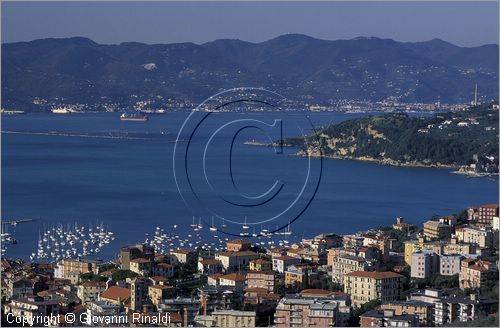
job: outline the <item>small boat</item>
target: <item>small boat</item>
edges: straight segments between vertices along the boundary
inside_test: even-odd
[[[137,114],[122,113],[120,117],[120,120],[125,121],[131,121],[144,122],[149,120],[149,117],[145,115]]]

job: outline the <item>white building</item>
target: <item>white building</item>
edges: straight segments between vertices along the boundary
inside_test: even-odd
[[[414,278],[424,279],[429,277],[439,271],[439,256],[432,251],[419,251],[412,254],[411,261],[411,277]]]
[[[461,261],[463,258],[463,256],[457,254],[455,255],[441,255],[439,258],[439,273],[442,275],[448,276],[455,275],[460,273],[460,267]]]

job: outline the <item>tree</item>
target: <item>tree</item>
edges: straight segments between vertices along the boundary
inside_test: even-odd
[[[92,272],[88,272],[80,275],[80,279],[82,282],[87,281],[106,281],[109,279],[103,276],[97,275]]]
[[[112,274],[112,279],[116,281],[121,281],[126,279],[127,278],[134,278],[138,276],[138,274],[130,270],[118,270]]]
[[[114,264],[110,263],[106,263],[101,265],[100,265],[98,269],[99,273],[101,273],[107,271],[111,269],[115,269],[117,266]]]

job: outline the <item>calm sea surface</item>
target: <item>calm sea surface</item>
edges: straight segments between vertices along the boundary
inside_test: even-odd
[[[19,243],[7,249],[7,257],[25,257],[35,251],[39,231],[55,223],[82,223],[102,221],[118,238],[102,251],[101,256],[108,259],[116,254],[119,246],[141,241],[158,226],[170,230],[175,223],[182,229],[189,229],[193,214],[180,197],[173,174],[173,160],[174,140],[188,113],[177,112],[151,118],[149,122],[121,122],[117,113],[57,115],[49,114],[33,114],[2,117],[2,219],[33,218],[38,220],[9,228]],[[297,237],[310,236],[323,232],[347,233],[391,223],[399,216],[405,217],[409,222],[420,223],[434,214],[442,215],[457,212],[468,206],[498,201],[498,179],[482,178],[469,178],[451,173],[445,169],[407,168],[392,167],[354,161],[324,160],[321,181],[313,201],[304,213],[290,228]],[[244,145],[243,141],[259,137],[258,129],[247,129],[235,139],[232,161],[233,176],[239,191],[251,198],[263,193],[277,180],[287,184],[271,206],[261,206],[254,218],[248,213],[251,223],[260,218],[271,216],[287,206],[295,198],[307,172],[308,159],[288,155],[295,151],[287,148],[284,155],[276,155],[272,148]],[[232,197],[227,167],[220,159],[227,157],[228,143],[215,140],[207,148],[207,174],[211,183],[219,187],[224,197]],[[191,145],[192,149],[202,153],[211,133],[226,122],[244,119],[260,120],[271,123],[278,117],[276,112],[260,113],[220,113],[212,115]],[[308,113],[310,122],[316,126],[343,121],[363,114],[319,113]],[[209,204],[216,206],[216,199],[211,200],[201,175],[193,177],[193,185]],[[241,217],[248,212],[223,208],[224,215]],[[294,135],[294,129],[283,120],[284,136]],[[201,160],[189,159],[193,170],[202,170]],[[287,118],[303,120],[305,113],[288,114]],[[286,224],[286,216],[279,222],[268,223],[265,227]],[[231,138],[223,132],[220,136],[221,140]],[[306,134],[310,127],[302,125]]]

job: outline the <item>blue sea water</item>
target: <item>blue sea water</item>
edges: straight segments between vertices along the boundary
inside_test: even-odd
[[[117,113],[96,113],[63,115],[35,114],[2,117],[2,220],[31,217],[38,220],[10,228],[19,243],[7,249],[7,257],[26,257],[35,250],[39,231],[55,223],[84,223],[102,221],[118,238],[102,251],[101,256],[107,258],[115,256],[120,246],[141,241],[158,226],[170,229],[175,224],[188,230],[197,208],[189,208],[179,194],[173,172],[174,140],[189,113],[174,112],[166,115],[154,116],[147,122],[121,122]],[[310,205],[291,227],[295,235],[308,237],[323,232],[347,233],[393,223],[397,216],[404,216],[409,222],[420,223],[435,214],[443,215],[457,212],[468,206],[498,201],[498,179],[484,178],[469,178],[451,173],[446,169],[392,167],[362,162],[323,159],[319,187]],[[280,212],[292,202],[303,184],[309,163],[306,158],[291,156],[295,149],[284,149],[284,154],[278,156],[271,147],[244,146],[243,142],[263,135],[258,129],[248,129],[236,137],[232,157],[234,186],[228,178],[227,162],[228,142],[232,134],[222,134],[207,147],[207,178],[221,193],[215,196],[207,186],[200,157],[188,158],[189,169],[199,173],[192,175],[192,188],[197,190],[204,204],[226,217],[242,222],[244,215],[248,216],[250,224]],[[284,115],[273,112],[258,113],[218,113],[205,122],[207,126],[198,130],[190,146],[195,155],[203,154],[207,140],[225,122],[244,119],[259,120],[270,123]],[[263,207],[228,207],[219,199],[233,197],[232,192],[235,187],[250,200],[268,189],[276,181],[286,183],[277,197]],[[315,127],[356,117],[363,114],[325,113],[306,113]],[[303,113],[286,114],[285,118],[300,121],[305,133],[311,132]],[[285,136],[297,135],[296,126],[283,120],[283,132]],[[263,224],[267,228],[284,225],[293,218],[285,215],[279,220]],[[319,159],[313,159],[312,164],[315,171],[319,166]],[[309,189],[305,194],[306,199],[314,194]],[[190,188],[181,182],[183,191]],[[182,149],[187,142],[181,139]]]

